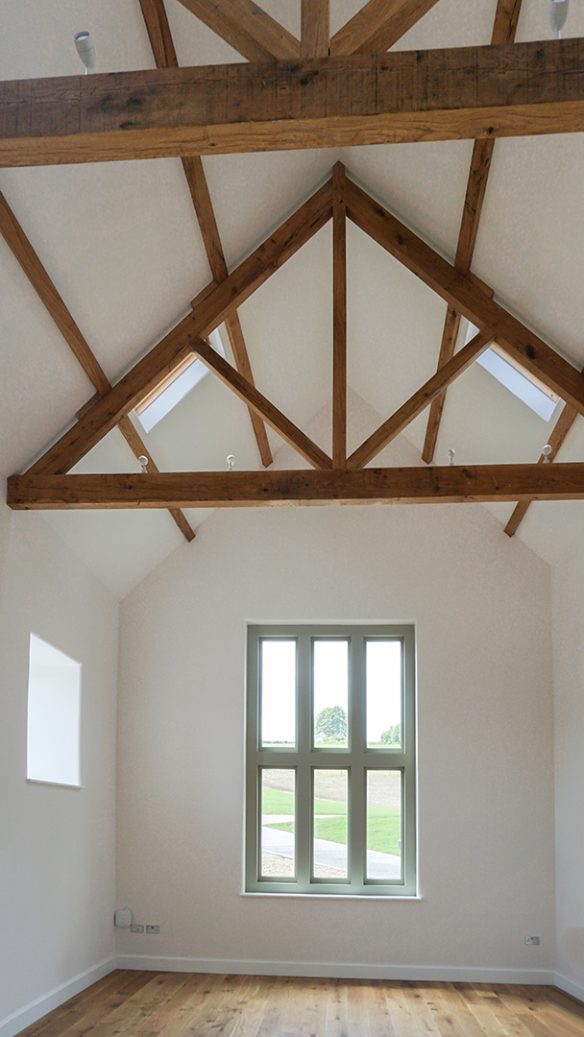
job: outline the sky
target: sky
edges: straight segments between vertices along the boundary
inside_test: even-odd
[[[295,727],[296,645],[293,640],[267,640],[262,641],[262,733],[264,744],[285,742],[294,745]],[[399,641],[383,641],[375,639],[366,643],[367,718],[367,742],[376,742],[384,730],[400,722],[401,676],[401,645]],[[325,707],[339,705],[347,712],[348,692],[348,641],[317,639],[314,645],[314,694],[316,715]]]

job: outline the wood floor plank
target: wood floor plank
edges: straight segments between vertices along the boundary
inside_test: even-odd
[[[111,974],[22,1032],[25,1037],[584,1037],[584,1006],[553,988],[535,986],[324,979],[314,979],[119,971]]]

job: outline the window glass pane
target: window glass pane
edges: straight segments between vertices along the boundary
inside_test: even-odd
[[[296,740],[296,640],[285,640],[265,639],[261,643],[261,747],[294,747]]]
[[[261,852],[261,878],[294,878],[295,871],[295,773],[293,769],[273,768],[261,768],[261,830],[260,834]]]
[[[348,875],[348,770],[317,769],[313,773],[313,877],[325,879],[346,879]]]
[[[348,640],[314,640],[313,645],[313,686],[314,708],[313,729],[314,746],[318,748],[348,748]]]
[[[399,748],[402,744],[401,690],[402,684],[402,644],[400,640],[367,640],[366,645],[366,680],[367,748]]]
[[[32,634],[30,641],[28,701],[27,760],[27,778],[57,784],[80,786],[80,712],[81,664]]]
[[[367,847],[366,860],[366,877],[370,880],[400,880],[402,871],[402,776],[399,770],[367,770],[366,801],[367,807],[366,830]]]

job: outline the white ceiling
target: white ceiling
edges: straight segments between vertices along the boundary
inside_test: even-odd
[[[0,170],[0,186],[110,379],[116,380],[188,309],[189,302],[211,277],[179,161],[156,161]],[[584,367],[584,291],[584,209],[581,203],[584,134],[501,140],[497,145],[472,269],[495,289],[498,298],[579,367]],[[328,176],[340,156],[351,174],[449,258],[455,251],[472,143],[462,142],[212,157],[204,161],[227,261],[232,267]],[[348,233],[349,295],[349,380],[355,399],[364,400],[360,419],[353,424],[353,446],[435,371],[445,304],[352,225]],[[241,307],[240,314],[258,387],[299,425],[306,427],[329,399],[331,358],[331,282],[330,227],[326,227]],[[0,238],[0,343],[3,377],[0,386],[0,474],[21,470],[57,436],[94,391],[4,243]],[[78,29],[90,28],[96,42],[99,71],[150,67],[153,63],[137,0],[3,0],[0,58],[3,78],[76,74],[80,68],[71,40]],[[475,364],[449,391],[436,459],[444,464],[448,446],[455,448],[457,461],[473,463],[535,460],[551,429]],[[46,520],[120,597],[184,540],[166,512],[52,512]],[[227,453],[235,453],[239,469],[259,466],[246,408],[210,375],[147,436],[148,446],[162,469],[224,468]],[[480,44],[489,41],[496,0],[441,0],[399,44],[399,48]],[[584,503],[533,504],[520,530],[521,539],[551,563],[581,534]],[[238,61],[240,57],[175,0],[165,0],[181,64]],[[118,431],[113,431],[78,467],[88,471],[129,471],[139,467]],[[524,0],[518,39],[548,38],[547,0]],[[299,33],[299,0],[263,0],[262,7]],[[584,422],[579,418],[561,455],[567,461],[584,459]],[[333,31],[358,9],[362,0],[332,0]],[[573,2],[566,35],[584,35],[584,5]],[[406,432],[418,454],[426,428],[423,415]],[[313,427],[324,449],[330,449],[330,438],[322,421]],[[512,508],[501,504],[490,509],[503,522]],[[189,513],[195,527],[209,513]],[[274,450],[280,438],[269,432]]]

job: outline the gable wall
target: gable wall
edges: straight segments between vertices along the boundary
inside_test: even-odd
[[[193,547],[177,552],[124,601],[122,608],[119,732],[118,845],[118,897],[131,905],[138,920],[162,925],[160,937],[120,935],[118,946],[124,964],[145,966],[149,954],[159,966],[227,970],[333,968],[448,967],[527,970],[547,968],[553,964],[553,816],[552,721],[549,569],[523,546],[504,537],[498,524],[480,506],[321,508],[223,511],[204,524]],[[373,902],[242,897],[243,746],[246,621],[337,620],[414,620],[417,628],[419,703],[419,750],[420,902]],[[541,935],[541,947],[525,947],[526,934]]]

